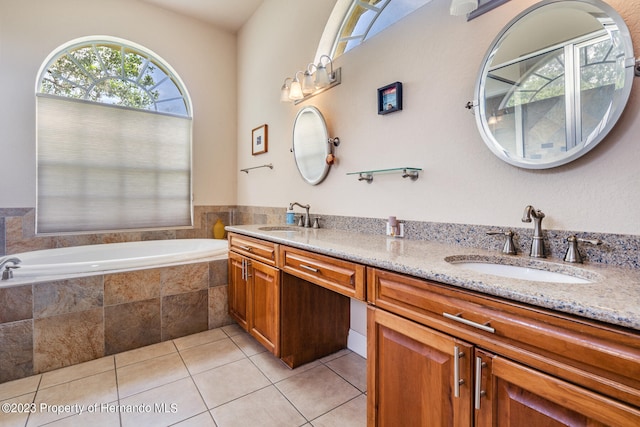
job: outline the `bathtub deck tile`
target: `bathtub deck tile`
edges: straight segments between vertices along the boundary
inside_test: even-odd
[[[156,343],[161,342],[161,319],[160,298],[104,307],[105,329],[105,340],[104,345],[106,354],[113,354]]]
[[[33,374],[33,324],[32,320],[23,320],[10,323],[0,324],[0,358],[0,383],[28,376]]]
[[[99,358],[104,356],[104,332],[103,311],[100,307],[95,309],[34,320],[34,372],[39,373]]]
[[[185,293],[163,297],[162,302],[162,341],[184,336],[208,330],[208,289],[199,291]]]
[[[105,306],[112,305],[152,299],[151,298],[160,298],[160,269],[146,269],[134,271],[111,274],[105,274],[104,280]]]
[[[209,329],[217,328],[235,323],[228,313],[228,286],[216,286],[218,287],[209,288]]]
[[[209,287],[223,286],[228,284],[228,262],[226,258],[221,260],[217,260],[209,262]]]
[[[95,308],[102,308],[104,297],[102,276],[98,275],[58,281],[39,283],[33,285],[33,310],[35,318],[42,318],[54,316],[67,313],[84,311]]]
[[[23,286],[19,286],[0,288],[0,324],[5,323],[28,319],[32,318],[33,314],[33,300],[32,285],[25,285]]]
[[[193,264],[179,265],[161,269],[161,296],[175,295],[182,293],[202,290],[209,288],[209,268],[208,263],[197,263]]]

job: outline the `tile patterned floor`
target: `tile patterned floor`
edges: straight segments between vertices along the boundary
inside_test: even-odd
[[[337,426],[366,426],[366,360],[347,349],[293,370],[289,369],[237,326],[233,325],[188,336],[7,383],[0,384],[0,426],[81,426],[102,427],[123,426],[238,427]]]

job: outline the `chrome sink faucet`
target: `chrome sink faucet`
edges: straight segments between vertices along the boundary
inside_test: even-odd
[[[534,225],[534,233],[530,253],[530,257],[543,258],[547,255],[545,253],[544,242],[542,234],[542,228],[541,224],[545,214],[540,210],[535,209],[529,204],[525,209],[522,220],[522,222],[531,222],[533,217]]]
[[[309,212],[310,208],[310,204],[304,205],[303,205],[297,202],[290,203],[289,208],[291,210],[292,210],[294,205],[296,205],[306,210],[306,213],[304,219],[303,226],[307,228],[311,228],[311,222]]]

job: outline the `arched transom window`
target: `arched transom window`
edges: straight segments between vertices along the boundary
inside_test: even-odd
[[[334,42],[331,57],[335,58],[348,51],[418,9],[433,0],[350,0],[350,4],[346,12],[343,16],[342,23]],[[338,3],[334,12],[338,12],[340,6]]]
[[[175,71],[164,61],[151,51],[128,41],[109,37],[93,37],[72,41],[54,51],[44,62],[38,77],[36,90],[37,110],[37,183],[36,232],[43,233],[88,232],[172,227],[188,227],[192,226],[191,141],[192,117],[190,100],[187,90]]]
[[[102,103],[186,116],[190,116],[188,100],[185,95],[185,91],[173,72],[151,53],[139,47],[110,39],[83,41],[69,45],[58,51],[49,61],[40,83],[40,93],[85,100]]]

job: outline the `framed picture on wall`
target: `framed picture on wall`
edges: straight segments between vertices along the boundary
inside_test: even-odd
[[[252,130],[252,155],[255,155],[265,153],[268,151],[268,126],[269,125],[265,124]]]
[[[402,110],[402,82],[396,82],[378,89],[378,114],[382,115]]]

